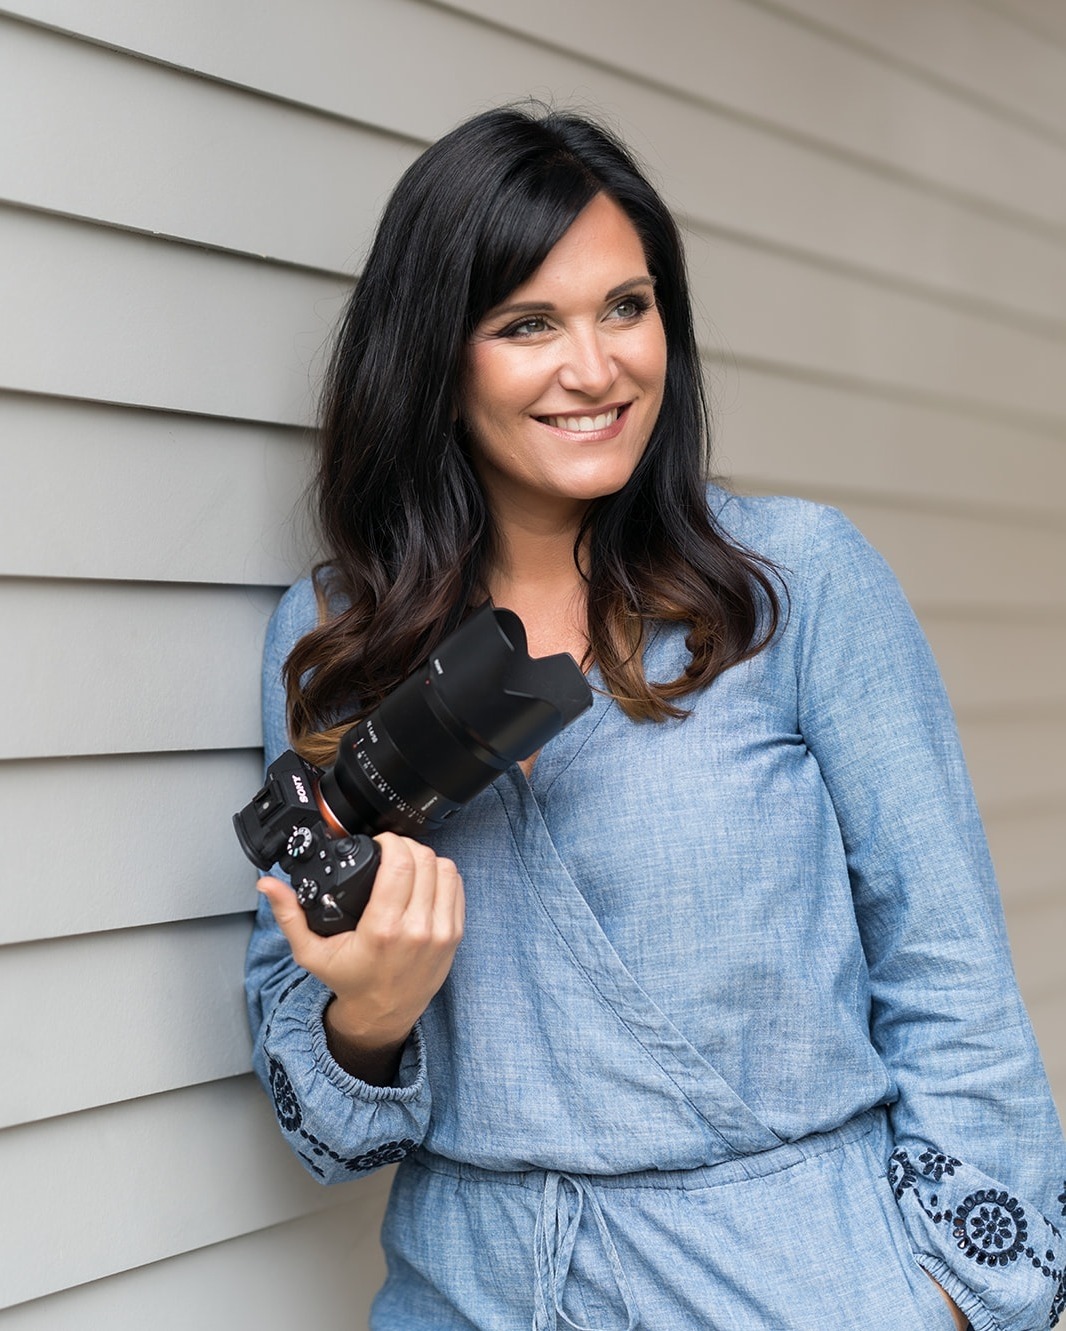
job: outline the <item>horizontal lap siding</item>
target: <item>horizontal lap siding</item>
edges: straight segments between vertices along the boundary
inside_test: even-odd
[[[1004,17],[1010,18],[1027,28],[1038,40],[1049,41],[1055,46],[1066,50],[1066,16],[1057,0],[974,0],[981,6]]]
[[[249,1068],[248,1034],[241,998],[241,972],[248,931],[246,915],[23,944],[6,958],[0,978],[0,1009],[15,1032],[15,1058],[25,1075],[0,1087],[0,1128],[241,1074]]]
[[[996,211],[1014,211],[1034,222],[1058,226],[1066,219],[1066,202],[1059,177],[1061,148],[986,107],[978,106],[874,56],[862,54],[834,37],[788,21],[788,5],[766,6],[746,0],[664,0],[652,7],[639,0],[617,0],[608,25],[595,5],[571,6],[567,0],[544,0],[534,8],[518,0],[453,0],[452,7],[485,17],[513,31],[578,52],[595,51],[597,60],[693,98],[915,181],[959,194]],[[685,32],[686,27],[702,31],[703,41],[665,42],[663,31]],[[965,22],[965,2],[955,6],[956,22]]]
[[[13,576],[278,586],[307,563],[313,544],[306,513],[293,507],[309,478],[312,443],[308,431],[265,423],[254,423],[0,391],[0,435],[16,445],[0,453],[0,493],[15,497],[0,529],[0,574]]]
[[[191,1328],[291,1328],[307,1326],[309,1301],[314,1303],[313,1323],[317,1331],[356,1331],[366,1326],[371,1294],[384,1280],[383,1263],[377,1241],[377,1218],[392,1171],[388,1170],[355,1186],[344,1205],[169,1258],[69,1291],[34,1299],[4,1314],[4,1331],[84,1331],[88,1328],[138,1327],[159,1331],[187,1331]],[[281,1273],[273,1278],[263,1278],[267,1272]]]
[[[1009,118],[1019,119],[1054,140],[1062,141],[1066,122],[1066,84],[1062,77],[1062,53],[1013,20],[1024,8],[1025,0],[1003,0],[1004,7],[1014,6],[1010,17],[996,11],[995,5],[970,4],[962,25],[956,0],[867,0],[790,0],[788,7],[797,23],[807,22],[835,36],[852,39],[863,52],[929,78],[959,96],[967,96]],[[1062,14],[1057,0],[1050,0]]]
[[[273,597],[266,589],[155,584],[9,579],[0,586],[3,619],[14,643],[32,644],[33,650],[0,656],[0,689],[5,697],[22,699],[22,706],[5,724],[4,757],[31,758],[68,754],[255,747],[260,741],[257,665]],[[105,687],[113,672],[133,683],[130,691]]]
[[[164,9],[109,0],[16,0],[0,23],[0,117],[20,130],[0,139],[0,489],[8,506],[0,536],[0,595],[8,635],[0,682],[9,706],[0,734],[0,799],[10,881],[35,883],[5,908],[0,999],[9,1020],[0,1155],[5,1197],[0,1302],[15,1331],[94,1325],[290,1325],[314,1286],[319,1326],[358,1328],[382,1272],[374,1236],[388,1178],[329,1193],[306,1181],[278,1138],[268,1104],[250,1078],[239,974],[254,881],[228,826],[259,774],[258,659],[267,616],[280,588],[313,560],[313,538],[297,500],[307,481],[315,396],[328,336],[390,185],[423,146],[471,111],[528,93],[603,108],[658,174],[687,231],[722,469],[746,489],[798,493],[841,506],[894,563],[930,635],[956,707],[1004,889],[1019,972],[1059,1095],[1066,1096],[1056,940],[1065,922],[1057,851],[1066,792],[1054,755],[1066,739],[1064,562],[1066,281],[1066,50],[1036,35],[1057,21],[1042,0],[1011,8],[966,0],[752,3],[731,0],[519,5],[515,0],[366,0],[261,6],[251,42],[243,6],[194,0]],[[52,822],[45,862],[32,836],[44,809]]]
[[[33,139],[0,143],[8,197],[43,196],[58,210],[327,268],[350,267],[390,183],[418,149],[399,134],[428,143],[474,106],[509,99],[519,87],[564,96],[566,88],[622,121],[664,174],[671,201],[688,217],[736,231],[1025,313],[1061,321],[1066,304],[1066,255],[1059,239],[897,179],[872,163],[852,163],[706,104],[679,105],[676,96],[566,55],[541,51],[508,34],[481,30],[474,41],[466,23],[424,10],[421,49],[439,49],[439,63],[418,82],[379,100],[375,121],[388,135],[364,127],[365,99],[401,41],[409,40],[412,5],[383,0],[343,10],[314,5],[277,34],[291,45],[316,34],[333,52],[350,40],[344,21],[364,10],[367,33],[354,58],[359,77],[307,80],[266,60],[269,43],[233,55],[243,76],[268,97],[214,84],[25,25],[7,25],[15,36],[0,47],[6,77],[0,87],[13,112],[18,103],[9,85],[37,98]],[[213,8],[197,29],[192,5],[182,7],[183,55],[196,70],[220,74],[226,16]],[[82,117],[73,125],[26,69],[44,66],[53,81],[63,79],[71,48],[92,67]],[[106,6],[93,6],[102,39],[132,41],[136,10],[104,24]],[[270,98],[305,98],[317,94],[322,113],[271,102]],[[159,132],[149,139],[133,130],[141,108]],[[40,144],[61,145],[63,155],[42,170]],[[318,205],[310,215],[292,205],[301,190]],[[66,157],[83,165],[78,173],[65,170]],[[728,173],[722,163],[744,164]]]
[[[254,904],[253,882],[226,815],[243,805],[257,786],[263,768],[258,747],[192,752],[110,754],[0,762],[0,805],[7,826],[20,830],[38,825],[44,810],[49,829],[47,910],[36,892],[9,892],[0,924],[0,944],[247,912]],[[33,836],[6,837],[5,877],[11,883],[38,881],[41,871],[40,845]],[[236,685],[254,697],[254,648],[249,647],[245,667],[234,675]]]
[[[792,492],[868,498],[887,505],[967,512],[1062,530],[1062,497],[1066,490],[1066,428],[1007,419],[971,407],[896,393],[877,384],[797,371],[792,367],[736,359],[734,363],[708,365],[716,412],[716,439],[720,466],[737,480],[755,487],[772,482]]]
[[[320,356],[348,285],[340,279],[132,233],[110,227],[0,206],[0,298],[6,315],[0,350],[4,386],[30,392],[292,424],[309,421]]]
[[[327,1189],[310,1180],[281,1139],[269,1105],[250,1076],[241,1076],[5,1130],[0,1136],[0,1175],[4,1180],[5,1205],[0,1216],[4,1255],[0,1291],[4,1303],[15,1303],[252,1232],[356,1199],[355,1188],[345,1185]],[[299,1258],[294,1254],[283,1278],[299,1280]],[[136,1320],[117,1325],[143,1326]]]

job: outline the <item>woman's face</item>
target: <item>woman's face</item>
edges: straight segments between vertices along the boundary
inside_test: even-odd
[[[643,250],[636,230],[617,204],[601,193],[587,205],[531,278],[482,319],[470,342],[464,367],[460,413],[469,433],[474,464],[497,520],[545,518],[573,524],[590,501],[623,488],[645,449],[662,404],[667,357],[665,336]]]

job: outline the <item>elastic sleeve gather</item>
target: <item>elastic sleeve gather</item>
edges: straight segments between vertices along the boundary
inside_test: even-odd
[[[253,1067],[272,1100],[283,1135],[307,1169],[325,1184],[345,1181],[403,1158],[423,1142],[431,1109],[422,1027],[416,1026],[403,1051],[396,1081],[389,1087],[375,1087],[349,1074],[331,1057],[322,1018],[332,995],[325,985],[297,965],[265,899],[258,906],[246,962],[245,988],[253,1040]],[[288,747],[282,669],[292,647],[316,622],[316,602],[309,582],[296,583],[279,604],[268,626],[263,659],[263,720],[265,761],[267,765]]]
[[[897,1100],[889,1108],[896,1148],[885,1175],[900,1208],[916,1260],[947,1290],[977,1331],[1041,1331],[1056,1324],[1066,1301],[1066,1246],[1060,1231],[1066,1210],[1066,1149],[1030,1024],[1014,977],[998,891],[952,715],[932,654],[893,574],[850,523],[834,510],[822,510],[791,610],[799,618],[801,730],[820,767],[840,823],[870,980],[872,1041],[897,1085]]]

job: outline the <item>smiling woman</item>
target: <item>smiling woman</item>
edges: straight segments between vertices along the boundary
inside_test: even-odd
[[[588,204],[530,279],[480,321],[472,337],[463,376],[460,414],[469,433],[472,462],[498,524],[506,528],[516,521],[545,521],[578,529],[588,502],[622,490],[642,457],[661,409],[666,370],[666,340],[639,236],[619,205],[602,193]]]
[[[383,1235],[390,1275],[373,1309],[374,1330],[741,1327],[749,1331],[914,1331],[971,1324],[979,1331],[1029,1331],[1054,1325],[1066,1299],[1066,1149],[1011,969],[994,881],[947,701],[925,641],[890,571],[839,513],[795,500],[741,498],[706,480],[708,432],[682,252],[672,217],[621,144],[584,118],[499,109],[460,126],[412,165],[391,199],[340,331],[325,398],[318,500],[329,561],[287,594],[273,619],[263,668],[267,762],[292,743],[313,760],[332,762],[339,733],[389,692],[486,597],[521,614],[534,655],[568,650],[586,669],[595,703],[523,766],[513,765],[422,844],[386,833],[369,903],[354,931],[318,938],[285,883],[266,878],[247,970],[257,1065],[287,1139],[315,1177],[333,1183],[399,1161]]]

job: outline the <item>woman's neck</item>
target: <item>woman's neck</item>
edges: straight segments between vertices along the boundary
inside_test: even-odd
[[[566,651],[582,662],[587,648],[587,588],[574,555],[576,529],[512,528],[499,534],[499,555],[489,573],[487,590],[495,604],[513,610],[524,622],[531,656],[540,656]]]

